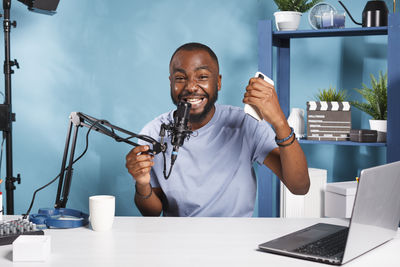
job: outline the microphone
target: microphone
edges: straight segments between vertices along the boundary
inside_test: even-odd
[[[190,102],[180,101],[175,112],[174,117],[174,122],[171,128],[171,142],[173,149],[171,156],[171,163],[174,163],[177,157],[179,148],[183,145],[185,139],[187,139],[192,132],[188,126],[189,116],[191,106]]]
[[[168,131],[168,136],[170,136],[171,140],[172,149],[170,166],[171,167],[167,175],[166,163],[165,150],[163,152],[164,164],[164,168],[163,173],[165,179],[168,179],[171,173],[172,169],[177,157],[179,149],[183,144],[185,139],[189,139],[189,138],[192,133],[191,129],[188,125],[190,113],[191,104],[189,102],[181,101],[177,104],[177,109],[174,113],[174,121],[169,123],[168,125],[164,123],[161,126],[160,131],[161,143],[163,143],[165,132]]]

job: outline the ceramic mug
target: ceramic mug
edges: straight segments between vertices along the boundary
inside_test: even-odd
[[[91,226],[94,231],[106,231],[111,229],[113,224],[115,212],[115,196],[107,195],[97,195],[89,197],[89,218]]]

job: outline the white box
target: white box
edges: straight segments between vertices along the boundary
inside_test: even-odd
[[[3,219],[3,201],[2,196],[3,198],[2,193],[0,190],[0,221],[4,220]]]
[[[345,182],[331,183],[327,184],[325,194],[325,217],[346,218],[350,218],[351,216],[354,201],[357,188],[357,181],[351,181],[349,182]]]
[[[46,261],[49,257],[51,250],[51,240],[50,236],[40,235],[20,235],[13,243],[13,262],[22,261],[26,262],[29,261]]]
[[[305,217],[320,218],[324,216],[324,192],[326,187],[327,181],[327,170],[325,169],[309,168],[310,185],[309,192],[305,196]]]
[[[310,187],[309,192],[305,195],[295,195],[290,192],[281,181],[280,208],[280,214],[282,218],[308,217],[313,218],[319,218],[324,216],[324,199],[323,195],[324,193],[327,180],[327,170],[323,169],[310,168],[308,169],[310,180]]]

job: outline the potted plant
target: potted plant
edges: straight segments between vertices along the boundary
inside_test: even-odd
[[[331,101],[342,102],[346,101],[347,97],[347,91],[345,90],[336,90],[336,87],[333,87],[331,86],[327,89],[319,89],[318,95],[317,93],[315,96],[315,98],[320,101]]]
[[[373,118],[369,120],[370,125],[370,129],[378,131],[378,142],[386,142],[387,120],[387,72],[384,76],[380,70],[378,81],[373,74],[370,74],[371,80],[371,84],[372,88],[367,87],[363,82],[362,89],[354,89],[367,101],[365,102],[351,101],[351,105],[370,115]]]
[[[323,0],[311,0],[309,3],[309,0],[274,0],[275,3],[280,11],[274,13],[275,20],[276,26],[279,31],[292,31],[297,30],[300,22],[301,15],[306,12],[312,7]]]
[[[307,139],[311,140],[340,141],[345,141],[349,139],[351,127],[351,107],[350,102],[346,101],[347,97],[347,92],[344,90],[338,90],[334,87],[331,86],[327,89],[320,89],[318,94],[315,97],[317,101],[307,101]]]

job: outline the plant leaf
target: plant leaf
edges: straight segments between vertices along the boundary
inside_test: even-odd
[[[323,0],[312,0],[312,1],[308,3],[309,0],[274,0],[274,1],[280,11],[295,11],[303,13],[306,12],[312,7],[316,4],[322,1]]]
[[[370,74],[372,88],[367,87],[363,82],[362,89],[355,89],[367,102],[361,103],[355,101],[351,101],[351,105],[365,112],[371,116],[375,119],[380,120],[387,120],[387,72],[383,76],[381,70],[379,73],[378,81],[373,74]]]

